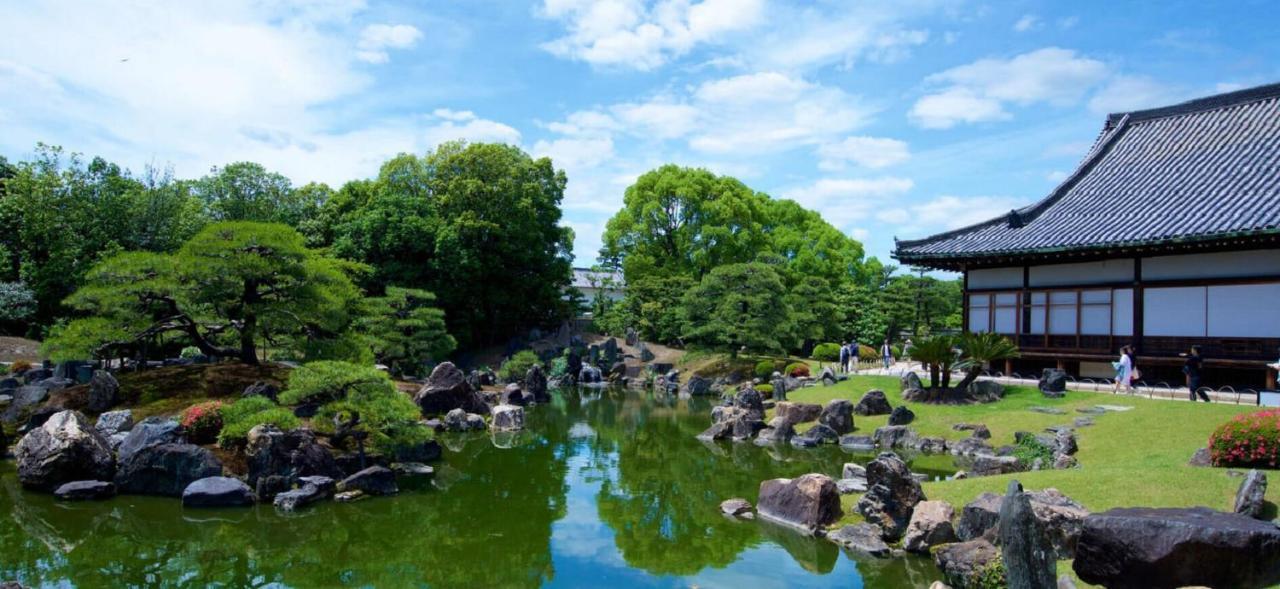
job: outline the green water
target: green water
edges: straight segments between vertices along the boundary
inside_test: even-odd
[[[693,437],[709,425],[710,402],[612,390],[558,393],[553,403],[529,409],[526,433],[497,443],[487,435],[441,436],[446,451],[434,481],[403,482],[401,495],[346,504],[322,503],[296,515],[279,515],[270,505],[228,510],[184,510],[176,499],[124,496],[97,503],[63,503],[19,488],[11,459],[0,465],[0,580],[16,579],[31,587],[209,587],[731,587],[924,587],[939,576],[932,564],[920,558],[881,560],[846,554],[829,542],[807,538],[763,522],[732,521],[718,514],[718,502],[731,497],[755,498],[760,480],[817,471],[837,476],[844,461],[868,461],[830,446],[818,449],[767,449],[748,444],[704,444]],[[917,463],[914,470],[929,473],[929,464]]]

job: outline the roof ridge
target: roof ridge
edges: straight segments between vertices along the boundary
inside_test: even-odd
[[[1134,122],[1207,111],[1280,97],[1280,83],[1272,83],[1188,100],[1180,103],[1147,109],[1108,114],[1108,125],[1126,115]]]

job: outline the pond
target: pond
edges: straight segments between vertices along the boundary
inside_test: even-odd
[[[705,444],[694,437],[709,425],[710,399],[672,399],[643,391],[585,390],[558,392],[552,403],[529,409],[526,433],[497,443],[487,435],[440,435],[445,451],[433,481],[403,481],[401,495],[346,504],[321,503],[294,515],[279,514],[270,505],[228,510],[184,510],[176,499],[130,496],[94,503],[61,503],[46,495],[21,490],[11,459],[0,464],[0,580],[16,579],[28,586],[295,587],[732,587],[923,587],[939,576],[931,562],[917,557],[883,560],[849,555],[827,541],[807,538],[765,522],[729,520],[719,513],[718,502],[735,496],[755,500],[760,480],[817,472],[838,476],[844,461],[867,462],[870,455],[850,455],[833,446],[815,449],[763,448],[750,444]],[[939,460],[933,469],[923,462],[912,466],[917,472],[942,475],[949,465]]]

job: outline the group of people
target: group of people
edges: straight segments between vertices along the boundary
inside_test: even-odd
[[[860,344],[855,341],[841,345],[839,361],[841,370],[847,373],[856,373],[858,369],[858,364],[860,357]],[[894,361],[893,349],[889,340],[885,339],[880,349],[880,357],[885,369],[890,369]],[[909,355],[912,343],[909,338],[903,343],[903,357]]]
[[[1197,345],[1191,345],[1189,352],[1179,355],[1185,358],[1182,370],[1189,393],[1190,401],[1195,402],[1201,399],[1205,402],[1211,402],[1210,397],[1202,388],[1203,359],[1201,355],[1201,347]],[[1113,392],[1118,393],[1122,387],[1131,394],[1136,392],[1135,384],[1141,377],[1141,371],[1137,368],[1134,357],[1135,351],[1133,347],[1129,345],[1121,346],[1119,360],[1113,363],[1116,373]]]

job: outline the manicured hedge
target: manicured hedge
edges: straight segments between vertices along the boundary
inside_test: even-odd
[[[808,364],[797,362],[788,365],[785,370],[785,374],[794,377],[808,377],[811,373]]]
[[[835,362],[839,361],[841,345],[834,343],[824,343],[816,345],[811,356],[816,360],[822,362]]]

